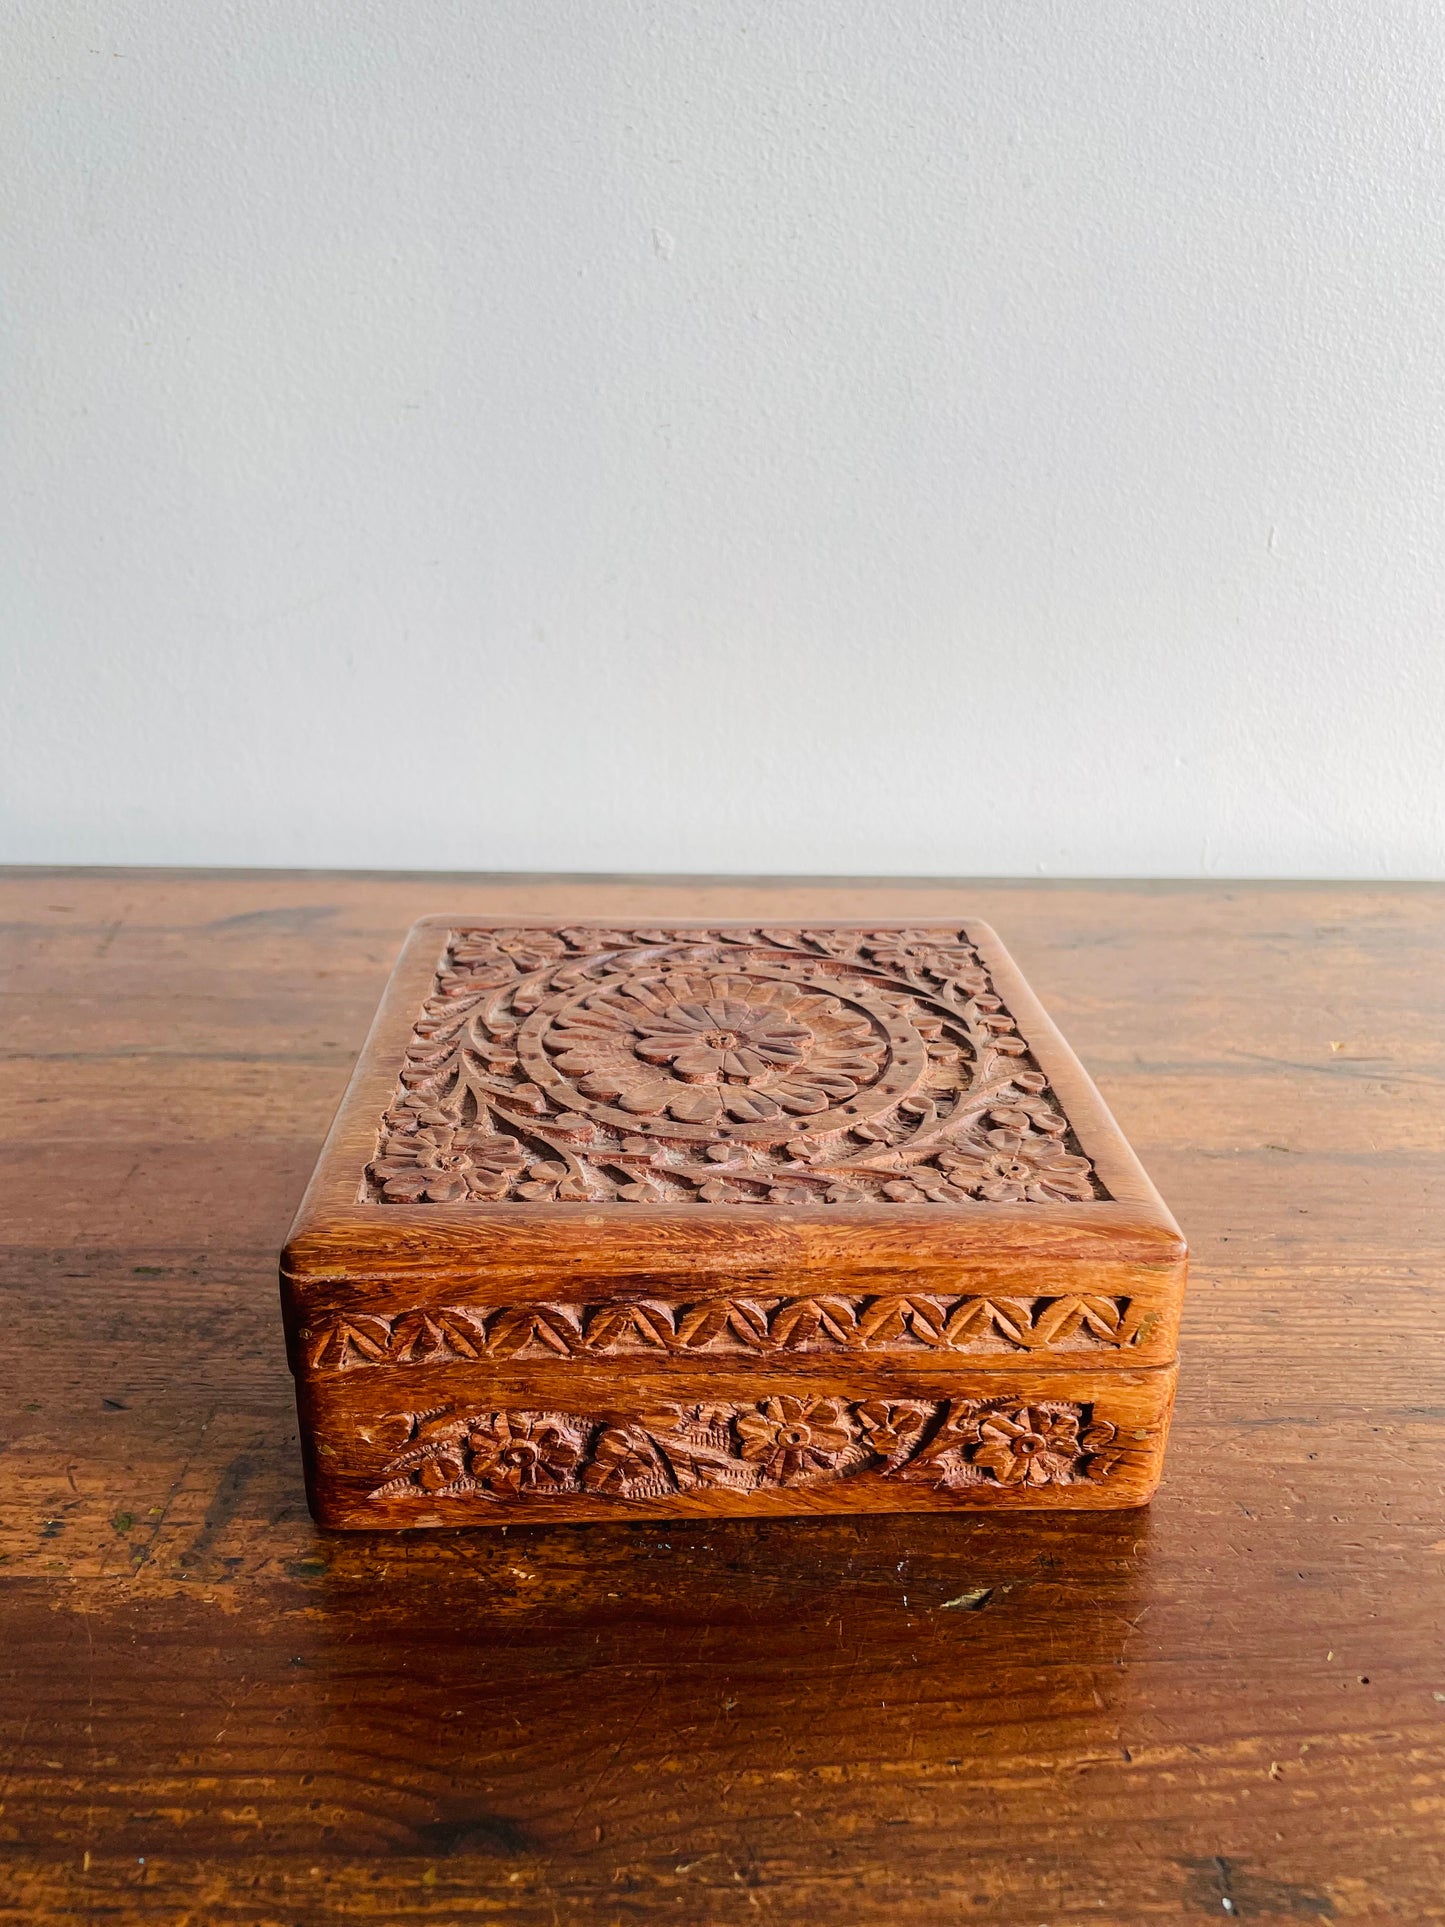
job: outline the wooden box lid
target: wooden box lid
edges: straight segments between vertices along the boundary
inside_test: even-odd
[[[1156,1364],[1172,1360],[1186,1250],[1180,1233],[1092,1084],[991,929],[982,923],[604,926],[436,916],[412,928],[286,1248],[282,1283],[293,1325],[322,1311],[484,1281],[507,1298],[637,1284],[655,1296],[696,1299],[701,1282],[862,1296],[888,1278],[947,1303],[952,1285],[1012,1301],[1045,1298],[1045,1317],[1111,1342],[1089,1347],[1099,1363]],[[1056,1346],[1029,1330],[1017,1350],[1035,1356]]]

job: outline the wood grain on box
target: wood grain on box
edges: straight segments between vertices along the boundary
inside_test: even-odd
[[[430,1525],[530,1514],[587,1518],[627,1506],[683,1512],[1140,1504],[1158,1483],[1184,1275],[1184,1242],[1092,1086],[990,930],[980,924],[533,924],[450,917],[423,920],[408,941],[283,1258],[283,1290],[316,1515],[329,1525]],[[769,1456],[757,1443],[786,1408],[792,1430],[832,1442]],[[401,1425],[406,1462],[380,1450]],[[1124,1422],[1103,1408],[1127,1387]]]

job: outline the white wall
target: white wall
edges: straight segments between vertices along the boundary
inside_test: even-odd
[[[29,0],[11,13],[0,93],[3,355],[4,856],[29,861],[844,872],[1445,875],[1445,13],[1423,0],[245,0]]]

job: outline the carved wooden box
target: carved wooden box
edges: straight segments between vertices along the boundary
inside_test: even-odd
[[[982,924],[606,927],[427,918],[411,932],[282,1257],[282,1295],[313,1510],[324,1526],[363,1528],[685,1515],[1139,1505],[1157,1485],[1170,1410],[1186,1255],[1183,1239],[1093,1087],[991,930]]]

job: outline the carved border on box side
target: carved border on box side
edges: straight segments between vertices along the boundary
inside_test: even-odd
[[[915,1293],[825,1294],[796,1300],[757,1296],[712,1297],[678,1305],[650,1297],[590,1304],[534,1303],[487,1308],[442,1306],[390,1314],[341,1314],[304,1330],[301,1343],[307,1369],[318,1372],[520,1356],[563,1358],[860,1353],[1072,1354],[1135,1348],[1147,1342],[1160,1313],[1126,1297],[1075,1295],[1021,1297],[949,1296]]]
[[[1154,1434],[1137,1430],[1125,1446],[1114,1423],[1097,1418],[1093,1404],[1044,1399],[866,1399],[773,1394],[749,1404],[667,1404],[635,1417],[592,1416],[537,1409],[446,1410],[398,1415],[398,1443],[369,1498],[437,1501],[461,1496],[502,1503],[577,1496],[639,1501],[708,1490],[743,1492],[789,1489],[865,1475],[920,1481],[948,1490],[971,1488],[1025,1489],[1102,1482]]]

